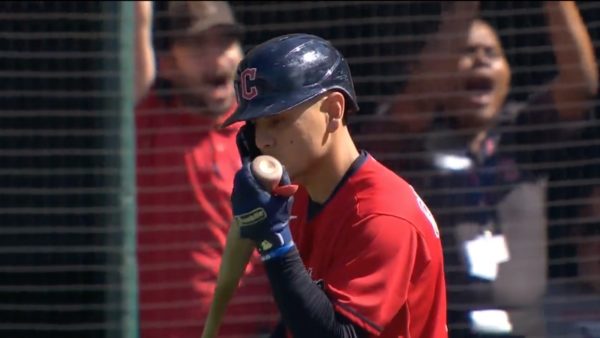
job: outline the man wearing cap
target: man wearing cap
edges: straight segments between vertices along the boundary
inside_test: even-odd
[[[242,57],[240,41],[242,33],[227,2],[213,1],[173,1],[168,4],[166,40],[166,50],[158,55],[158,76],[150,92],[136,107],[137,141],[138,227],[138,254],[140,293],[140,326],[142,338],[176,338],[199,337],[210,306],[226,238],[232,215],[230,201],[234,174],[241,166],[235,142],[238,125],[218,128],[236,107],[233,79],[236,68]],[[254,337],[270,332],[278,315],[259,258],[255,257],[248,266],[240,288],[232,301],[220,332],[221,336]]]

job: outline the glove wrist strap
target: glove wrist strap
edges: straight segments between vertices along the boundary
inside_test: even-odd
[[[257,242],[257,248],[261,256],[263,261],[265,261],[282,255],[289,251],[291,248],[295,246],[293,241],[289,227],[287,224],[284,224],[281,231],[272,233],[267,238],[261,239],[263,240]]]
[[[274,250],[272,250],[266,253],[262,253],[261,256],[261,260],[264,262],[283,255],[286,253],[295,246],[294,241],[285,244],[285,245],[278,248]]]

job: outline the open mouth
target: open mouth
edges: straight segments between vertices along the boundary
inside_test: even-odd
[[[205,84],[210,93],[211,96],[215,99],[221,100],[226,98],[231,95],[231,87],[233,86],[233,82],[229,76],[223,75],[216,75],[209,77],[205,78]]]
[[[222,86],[226,85],[229,81],[229,77],[222,75],[224,76],[213,76],[206,79],[206,83],[207,83],[210,85],[215,87]]]
[[[470,98],[471,101],[478,104],[486,104],[490,102],[492,98],[492,94],[494,89],[494,84],[493,80],[488,77],[479,76],[473,77],[467,79],[465,83],[465,90]]]
[[[493,90],[494,84],[492,79],[488,77],[484,77],[478,76],[480,77],[472,77],[468,79],[467,80],[465,84],[465,89],[469,91],[480,92],[489,92]]]

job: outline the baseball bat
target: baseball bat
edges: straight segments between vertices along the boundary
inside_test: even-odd
[[[255,245],[251,240],[241,238],[239,232],[239,227],[232,221],[227,237],[226,244],[217,279],[215,291],[210,309],[203,329],[202,338],[213,338],[217,337],[218,331],[227,307],[238,285],[253,252]],[[273,157],[266,155],[257,156],[252,162],[250,166],[255,177],[264,188],[269,191],[273,191],[279,184],[282,174],[282,167],[278,160]]]

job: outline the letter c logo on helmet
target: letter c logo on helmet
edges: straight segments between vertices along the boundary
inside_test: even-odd
[[[241,96],[246,100],[250,100],[258,95],[258,91],[256,86],[250,86],[248,82],[250,81],[254,81],[256,77],[256,73],[257,69],[255,68],[248,68],[241,72],[240,76],[241,92]]]

